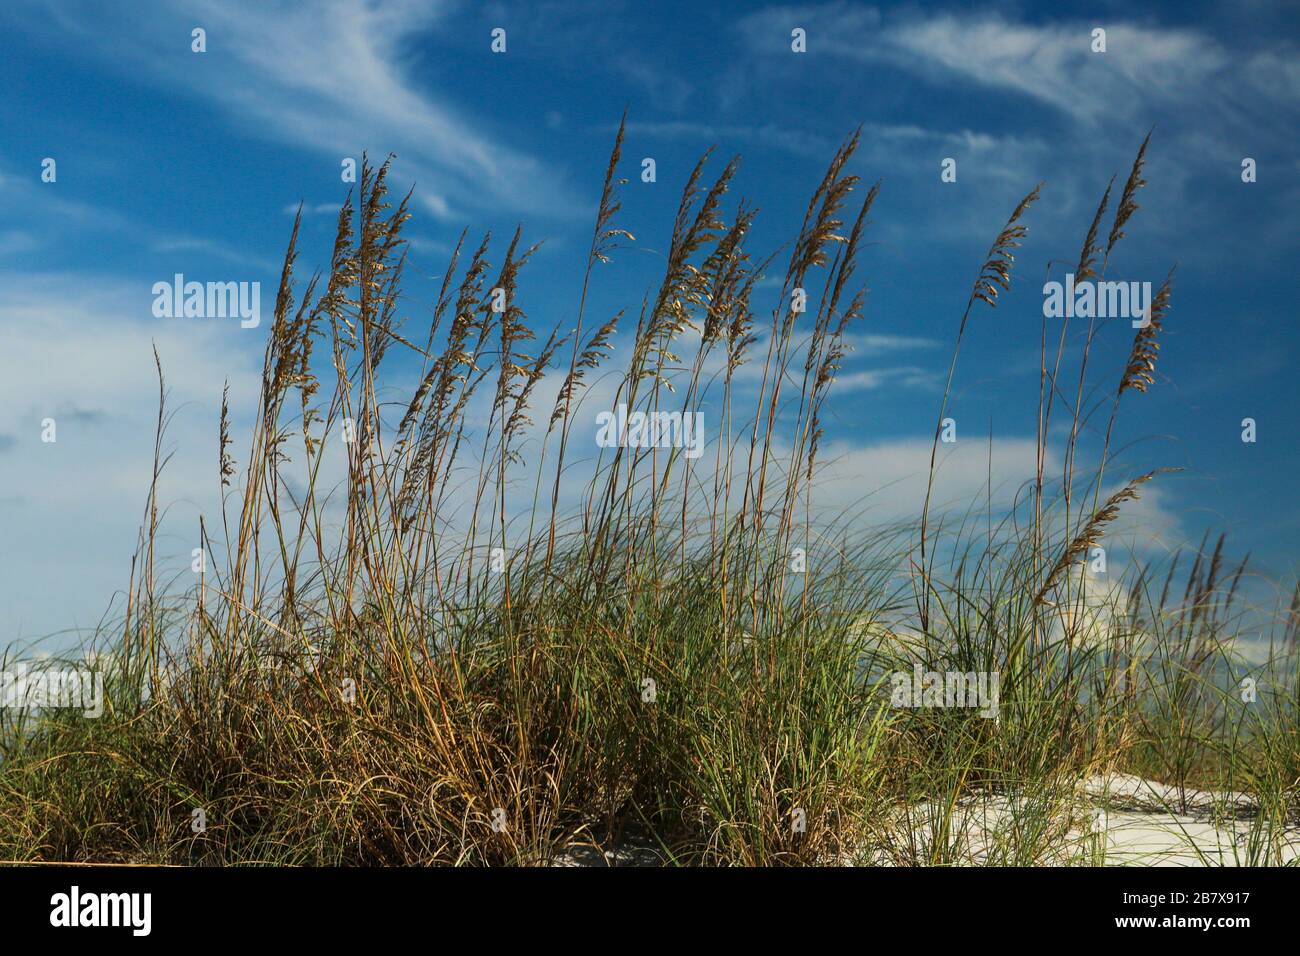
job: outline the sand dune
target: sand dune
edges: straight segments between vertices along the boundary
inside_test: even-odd
[[[942,861],[958,865],[1024,865],[1189,866],[1296,865],[1300,858],[1300,825],[1269,828],[1259,817],[1252,799],[1241,793],[1184,789],[1126,774],[1087,777],[1073,794],[1020,798],[1007,794],[975,795],[961,799],[953,810]],[[900,866],[932,860],[936,833],[942,833],[945,808],[931,802],[900,809],[872,849],[861,851],[844,860],[825,860],[828,865]],[[628,841],[609,848],[586,845],[573,845],[550,861],[554,866],[661,866],[666,859],[655,847]]]

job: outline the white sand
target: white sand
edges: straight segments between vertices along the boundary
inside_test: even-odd
[[[957,864],[1203,866],[1284,865],[1300,859],[1300,826],[1270,826],[1255,813],[1251,799],[1240,793],[1185,790],[1130,775],[1116,774],[1085,779],[1071,800],[1068,795],[1055,798],[1048,815],[1041,800],[1030,803],[1005,794],[963,798],[954,810],[944,844],[950,851],[937,857]],[[902,865],[934,858],[935,834],[942,834],[943,808],[925,803],[899,812],[896,831],[905,835],[900,846],[879,848],[864,861],[887,865]]]
[[[1269,827],[1257,814],[1246,794],[1179,789],[1131,775],[1117,774],[1087,778],[1072,792],[1055,795],[1050,805],[1005,794],[971,795],[959,800],[944,831],[945,808],[929,802],[899,809],[874,848],[830,864],[894,866],[924,864],[932,860],[957,865],[1082,865],[1199,866],[1284,865],[1300,861],[1300,826]],[[639,866],[660,864],[660,854],[652,847],[630,843],[611,848],[571,847],[553,859],[552,866]],[[935,854],[935,842],[942,842],[946,852]]]

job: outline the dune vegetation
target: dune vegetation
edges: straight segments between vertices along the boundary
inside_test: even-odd
[[[389,196],[388,165],[366,165],[341,210],[328,267],[302,281],[295,221],[267,339],[258,412],[247,446],[237,449],[224,403],[212,464],[225,508],[202,525],[203,570],[184,587],[163,585],[155,544],[165,485],[166,386],[160,362],[157,455],[124,617],[69,661],[93,651],[106,683],[105,714],[0,709],[0,858],[191,864],[536,864],[585,858],[741,865],[1107,862],[1085,783],[1123,773],[1161,782],[1180,813],[1194,791],[1238,794],[1210,809],[1240,828],[1235,862],[1280,864],[1300,816],[1299,591],[1269,614],[1268,660],[1243,660],[1240,584],[1249,569],[1224,559],[1224,540],[1130,569],[1120,587],[1090,588],[1090,559],[1123,509],[1165,474],[1128,474],[1111,446],[1116,420],[1156,382],[1160,333],[1172,312],[1173,275],[1160,286],[1123,369],[1089,366],[1092,323],[1042,319],[1036,469],[1008,510],[979,499],[957,514],[932,499],[960,349],[1008,287],[1039,189],[1017,204],[974,274],[937,413],[925,503],[913,521],[881,527],[817,507],[825,427],[838,369],[868,308],[857,268],[878,190],[848,172],[856,134],[834,154],[791,245],[763,257],[747,248],[754,207],[729,202],[735,161],[711,176],[707,154],[684,184],[660,284],[617,316],[588,315],[587,291],[610,256],[635,241],[620,223],[621,128],[603,182],[574,329],[534,329],[515,290],[532,253],[517,230],[504,249],[460,237],[425,329],[401,321],[407,200]],[[645,414],[708,412],[704,452],[627,442],[589,455],[598,409],[585,402],[596,379],[617,382],[616,405]],[[1077,281],[1104,278],[1143,188],[1144,142],[1128,177],[1101,199],[1073,271]],[[995,675],[997,707],[899,706],[896,674]],[[965,814],[992,797],[1004,808],[975,851]],[[398,354],[419,380],[397,403],[389,386]]]

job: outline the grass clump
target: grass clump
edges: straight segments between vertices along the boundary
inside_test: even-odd
[[[533,252],[517,230],[494,266],[490,238],[456,245],[423,335],[399,320],[409,197],[390,203],[387,167],[367,164],[340,212],[329,270],[297,283],[298,222],[285,257],[247,460],[238,467],[225,400],[218,432],[221,527],[199,527],[209,564],[187,594],[157,585],[155,559],[166,393],[160,364],[158,450],[124,622],[94,645],[107,690],[103,717],[19,708],[0,712],[0,852],[9,859],[292,864],[534,864],[579,847],[641,846],[666,862],[762,865],[840,862],[955,863],[975,858],[961,809],[981,795],[1005,794],[1012,808],[978,857],[989,863],[1097,862],[1075,839],[1078,784],[1094,774],[1127,769],[1187,788],[1225,785],[1251,793],[1259,826],[1251,860],[1274,863],[1300,807],[1295,685],[1296,603],[1285,614],[1268,670],[1271,692],[1255,707],[1237,700],[1232,603],[1244,566],[1225,582],[1220,548],[1196,559],[1181,601],[1150,590],[1154,566],[1100,605],[1090,595],[1083,563],[1149,473],[1106,495],[1102,483],[1120,395],[1150,386],[1170,296],[1166,281],[1119,382],[1095,473],[1077,479],[1090,326],[1074,396],[1067,395],[1065,326],[1052,356],[1044,319],[1037,466],[1027,499],[1004,514],[970,512],[955,530],[930,515],[939,441],[959,350],[971,319],[1007,288],[1037,187],[1016,207],[980,270],[959,330],[935,434],[925,504],[915,524],[873,529],[815,506],[826,402],[866,300],[854,275],[879,183],[863,192],[849,170],[856,134],[837,151],[809,201],[769,320],[758,320],[750,303],[775,258],[753,259],[747,247],[754,208],[724,209],[736,162],[708,181],[703,158],[684,186],[660,285],[641,303],[622,369],[606,369],[626,314],[589,320],[586,293],[600,265],[633,237],[618,224],[621,128],[604,179],[574,330],[534,330],[516,288]],[[708,448],[606,446],[593,464],[580,461],[599,391],[613,381],[612,402],[681,430],[701,410],[719,424]],[[901,707],[890,697],[892,676],[917,669],[998,676],[997,719],[968,708]],[[1109,188],[1080,255],[1079,278],[1099,277],[1137,204],[1144,142],[1103,250],[1098,239]],[[1071,415],[1059,496],[1044,477],[1054,403]],[[395,403],[387,380],[395,351],[419,364],[415,388]]]

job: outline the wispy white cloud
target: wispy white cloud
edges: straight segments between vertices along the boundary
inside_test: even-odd
[[[656,122],[629,121],[626,128],[629,134],[653,138],[698,140],[705,144],[723,147],[757,145],[797,155],[824,160],[834,149],[836,144],[824,137],[772,123],[756,124],[714,124],[689,120],[673,120]]]
[[[208,256],[235,264],[255,267],[268,272],[279,271],[280,264],[262,257],[253,256],[213,239],[192,237],[171,237],[157,240],[151,246],[153,251],[166,254],[173,253],[194,253]]]
[[[116,11],[91,3],[59,4],[61,19],[96,37],[89,50],[136,69],[144,65],[147,77],[173,88],[178,86],[226,111],[226,119],[244,135],[290,143],[333,158],[335,165],[367,148],[376,156],[396,152],[403,173],[420,184],[416,199],[437,216],[447,217],[494,206],[516,212],[565,216],[585,210],[573,200],[561,174],[521,150],[492,137],[478,122],[413,79],[410,42],[437,32],[451,5],[427,0],[331,0],[307,5],[229,0],[197,0],[181,11],[161,2],[137,4],[129,29]],[[197,25],[207,31],[207,53],[200,56],[190,51],[190,30]],[[28,24],[59,30],[60,19],[28,17]],[[139,56],[143,45],[151,49],[148,58]]]
[[[10,256],[42,249],[73,237],[83,240],[87,231],[99,231],[130,236],[133,244],[163,254],[193,254],[278,273],[279,264],[251,254],[214,238],[163,233],[152,223],[116,211],[104,203],[91,203],[67,198],[59,182],[42,183],[36,171],[27,176],[0,172],[0,184],[11,212],[29,224],[22,229],[0,230],[0,256]]]
[[[877,333],[848,333],[845,337],[845,341],[853,350],[855,355],[865,356],[900,351],[927,350],[938,348],[945,344],[936,339],[914,336]]]
[[[0,232],[0,256],[6,257],[20,253],[32,251],[41,247],[42,243],[35,235],[25,230],[9,229]]]
[[[827,513],[842,513],[873,526],[896,522],[918,523],[925,497],[932,442],[927,438],[908,438],[859,444],[844,440],[829,441],[819,452],[820,469],[815,496]],[[932,498],[932,513],[940,525],[939,517],[952,511],[958,519],[973,505],[982,509],[989,495],[996,515],[1003,514],[1035,472],[1036,449],[1032,439],[1002,438],[990,445],[978,440],[940,446]]]
[[[976,241],[1037,181],[1048,182],[1034,235],[1058,251],[1076,243],[1112,172],[1123,178],[1141,137],[1154,126],[1141,224],[1149,237],[1177,243],[1214,216],[1204,185],[1234,179],[1243,156],[1270,155],[1271,183],[1292,201],[1300,192],[1295,176],[1289,132],[1300,118],[1300,44],[1284,31],[1235,31],[1160,22],[1153,16],[1126,12],[1030,17],[1011,11],[933,11],[911,5],[891,9],[834,2],[767,7],[738,21],[741,64],[731,72],[749,97],[756,83],[774,91],[803,77],[842,71],[845,86],[903,83],[904,97],[884,108],[893,121],[866,119],[859,166],[886,179],[885,203],[900,185],[937,181],[941,157],[957,158],[960,203],[929,202],[908,219],[906,228],[940,225],[945,238]],[[1233,253],[1255,255],[1258,248],[1281,248],[1286,217],[1260,217]],[[1208,264],[1237,242],[1238,230],[1224,229],[1219,247],[1189,247],[1180,259],[1188,266]],[[895,246],[908,243],[898,217],[881,217],[876,236]],[[796,25],[808,31],[808,57],[790,55],[790,30]],[[1106,52],[1092,52],[1093,29],[1106,29]],[[916,106],[925,120],[896,119],[911,114]],[[810,111],[805,121],[816,129],[817,113]]]
[[[11,214],[21,215],[33,230],[55,222],[65,228],[75,227],[79,230],[98,229],[108,230],[126,228],[130,223],[126,217],[104,206],[68,198],[57,182],[41,183],[39,166],[25,172],[16,171],[12,163],[6,163],[6,169],[0,169],[0,186],[4,191],[4,198]]]
[[[1255,95],[1268,100],[1295,103],[1300,99],[1300,74],[1294,45],[1281,38],[1269,48],[1241,56],[1206,31],[1134,22],[1127,18],[1102,16],[1032,23],[989,11],[929,14],[912,9],[886,14],[875,8],[836,2],[818,5],[768,8],[742,20],[741,37],[756,51],[769,52],[788,47],[789,30],[796,25],[807,30],[809,52],[865,62],[884,63],[937,83],[967,82],[1037,100],[1087,124],[1175,103],[1230,110],[1241,90],[1217,89],[1213,81],[1227,70],[1240,67]],[[1092,51],[1094,28],[1106,30],[1106,52]]]
[[[934,389],[939,383],[937,372],[914,366],[903,366],[842,372],[836,375],[833,388],[836,393],[866,391],[889,387],[894,388],[911,388]]]
[[[0,451],[4,490],[0,503],[0,525],[6,530],[0,569],[7,586],[0,590],[0,646],[15,638],[43,635],[68,626],[93,627],[116,590],[125,587],[149,478],[158,394],[152,347],[157,346],[169,390],[168,406],[175,414],[167,447],[174,451],[159,498],[167,504],[163,550],[188,555],[197,531],[197,511],[216,514],[216,431],[223,381],[230,379],[232,411],[240,422],[250,415],[260,379],[237,322],[214,320],[151,320],[149,285],[70,274],[11,274],[0,275],[0,322],[6,330],[4,373],[0,378],[0,433],[10,439]],[[56,442],[42,442],[45,419],[54,419]]]
[[[286,205],[283,210],[286,215],[295,216],[301,211],[304,216],[328,215],[337,216],[340,209],[340,202],[323,202],[325,203],[308,204],[304,203],[301,207],[296,203]]]
[[[1041,100],[1080,120],[1093,121],[1151,103],[1152,99],[1177,99],[1200,87],[1229,60],[1226,52],[1200,33],[1178,29],[1150,28],[1124,23],[1101,24],[1107,31],[1107,52],[1095,53],[1091,50],[1092,30],[1097,24],[1083,21],[1037,25],[1011,22],[996,14],[966,14],[905,21],[885,32],[890,56],[897,62],[907,61],[934,75],[947,75]]]

